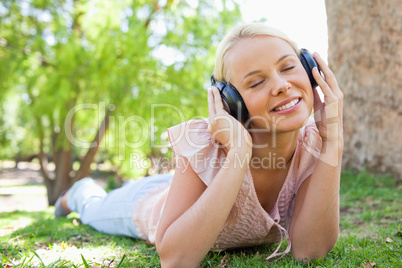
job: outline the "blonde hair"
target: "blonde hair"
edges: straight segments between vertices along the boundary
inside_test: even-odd
[[[285,41],[293,48],[297,55],[299,55],[299,49],[296,43],[293,41],[286,35],[282,32],[276,29],[265,24],[259,23],[250,23],[246,24],[240,25],[232,29],[224,38],[220,43],[217,49],[216,54],[214,74],[216,81],[220,81],[224,80],[227,81],[226,79],[225,58],[228,52],[240,39],[247,38],[251,38],[263,35],[276,37],[280,38]]]

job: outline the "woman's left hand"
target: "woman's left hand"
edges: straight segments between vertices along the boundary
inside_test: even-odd
[[[343,148],[343,94],[332,71],[317,53],[312,54],[324,75],[320,74],[317,68],[313,68],[313,75],[324,95],[324,102],[322,102],[316,88],[314,91],[314,116],[316,124],[323,142],[330,143],[337,143],[340,148]]]
[[[292,252],[296,259],[303,260],[320,256],[325,256],[333,247],[337,241],[339,226],[339,192],[342,152],[343,148],[342,111],[343,95],[340,89],[333,73],[316,52],[313,55],[322,71],[323,76],[319,73],[317,68],[313,68],[313,76],[320,87],[324,95],[324,101],[321,100],[316,88],[313,90],[314,94],[314,115],[317,128],[322,139],[322,145],[318,160],[312,173],[307,179],[303,181],[297,192],[293,214],[289,229],[292,246]]]

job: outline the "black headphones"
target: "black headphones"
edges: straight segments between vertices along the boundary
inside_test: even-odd
[[[244,124],[248,118],[248,111],[246,106],[240,94],[234,86],[229,84],[225,81],[216,81],[213,74],[211,77],[211,85],[216,87],[219,89],[221,97],[223,101],[224,109],[230,114],[238,120]],[[318,65],[313,57],[307,49],[301,48],[299,58],[302,65],[306,71],[308,75],[312,88],[314,88],[318,86],[313,76],[312,71],[314,67],[317,67],[320,72]]]

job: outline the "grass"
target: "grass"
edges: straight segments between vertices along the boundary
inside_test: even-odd
[[[199,267],[402,267],[401,252],[402,233],[401,226],[401,193],[402,187],[392,177],[371,175],[366,172],[355,173],[347,171],[342,173],[341,188],[341,215],[340,228],[341,232],[337,243],[332,251],[323,259],[313,260],[307,264],[295,261],[290,254],[278,260],[265,260],[275,249],[277,245],[269,245],[237,250],[227,251],[216,253],[210,252],[201,263]],[[155,247],[142,241],[119,236],[106,235],[80,223],[77,214],[71,213],[68,218],[54,218],[52,206],[44,211],[38,212],[29,212],[19,211],[0,213],[0,262],[3,267],[159,267],[160,263]],[[285,242],[281,250],[286,248]]]

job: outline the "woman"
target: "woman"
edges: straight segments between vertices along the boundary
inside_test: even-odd
[[[298,48],[284,34],[263,24],[246,24],[235,28],[222,40],[217,51],[214,75],[216,80],[225,81],[239,92],[248,110],[248,120],[244,125],[226,112],[218,88],[212,87],[208,92],[209,118],[205,120],[192,120],[173,127],[168,130],[177,165],[172,182],[169,174],[144,179],[106,195],[102,190],[95,198],[91,179],[82,180],[88,187],[74,185],[59,203],[66,211],[73,210],[81,213],[81,220],[104,232],[122,234],[145,239],[155,244],[163,267],[195,267],[209,251],[279,242],[288,237],[290,246],[282,253],[278,253],[279,247],[269,258],[285,254],[291,250],[296,259],[315,258],[326,255],[332,248],[337,240],[338,230],[340,165],[343,146],[342,123],[342,93],[332,72],[318,55],[313,54],[323,73],[324,78],[315,67],[311,73],[324,94],[324,103],[312,87],[307,73],[300,61]],[[111,200],[120,200],[110,206],[123,208],[118,211],[112,208],[113,213],[102,213]],[[121,227],[115,228],[117,218],[122,219]],[[114,219],[113,226],[104,225]],[[314,120],[311,116],[314,107]],[[133,224],[129,220],[132,216]]]

